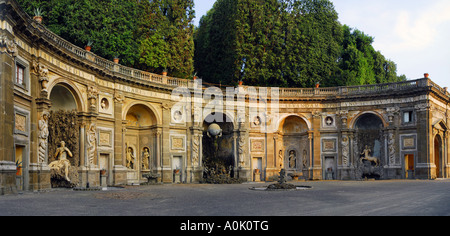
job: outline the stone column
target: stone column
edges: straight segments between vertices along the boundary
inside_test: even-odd
[[[162,166],[161,145],[161,137],[162,131],[159,127],[155,132],[154,134],[155,136],[155,144],[156,142],[155,148],[156,168],[157,174],[160,176],[157,178],[157,182],[162,182]]]
[[[201,129],[198,127],[196,128],[191,128],[191,164],[190,168],[192,173],[191,180],[193,182],[199,182],[202,178],[203,169],[202,164],[202,133]]]
[[[162,120],[164,120],[168,122],[163,122],[162,127],[162,141],[161,145],[162,149],[162,181],[165,183],[172,183],[173,181],[173,173],[171,164],[170,147],[170,129],[171,111],[170,113],[171,108],[171,104],[165,103],[162,106]]]
[[[313,177],[312,175],[313,180],[321,180],[322,178],[322,166],[321,155],[320,130],[319,132],[321,125],[321,116],[320,112],[315,112],[314,114],[313,112],[312,125],[312,129],[313,141],[312,139],[313,147],[312,151],[313,153],[313,158],[311,166],[313,170]]]
[[[14,139],[13,135],[14,129],[14,85],[12,80],[15,70],[14,66],[15,64],[14,57],[15,51],[10,46],[11,44],[15,44],[13,40],[13,36],[7,32],[4,33],[0,27],[0,195],[12,193],[16,192],[16,167],[14,157],[15,156],[14,149]]]
[[[113,178],[113,183],[116,185],[127,184],[127,169],[124,165],[124,148],[125,144],[123,136],[123,131],[124,127],[123,126],[122,115],[123,103],[125,99],[124,95],[118,91],[115,91],[114,98],[114,145]]]
[[[433,128],[431,123],[431,119],[430,104],[419,104],[416,111],[416,115],[417,119],[416,123],[417,131],[417,153],[418,155],[416,159],[417,161],[415,168],[415,177],[423,179],[431,179],[431,164],[434,157],[434,141]]]
[[[313,133],[312,131],[308,131],[308,135],[309,151],[309,157],[308,164],[309,162],[308,173],[308,178],[312,180],[313,178],[313,156],[314,158],[313,149],[314,146],[313,141]]]

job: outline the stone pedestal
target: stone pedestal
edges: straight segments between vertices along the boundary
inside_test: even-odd
[[[113,169],[113,184],[117,186],[118,185],[126,185],[127,183],[127,175],[128,169],[125,167],[121,165],[115,165]]]
[[[96,167],[79,167],[79,169],[80,187],[99,187],[100,185],[100,178],[99,169]]]
[[[100,175],[100,185],[102,189],[106,189],[107,187],[107,176],[105,175]]]
[[[29,189],[32,191],[45,191],[51,189],[51,172],[49,167],[47,166],[35,164],[31,164],[29,170]]]
[[[251,174],[252,176],[252,170],[251,172],[250,168],[240,167],[238,171],[238,178],[243,181],[252,181]]]
[[[181,183],[181,174],[179,171],[178,173],[174,173],[173,180],[174,183]]]
[[[256,182],[261,182],[261,172],[258,170],[254,170],[253,177],[253,181]]]

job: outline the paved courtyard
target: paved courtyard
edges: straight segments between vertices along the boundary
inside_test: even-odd
[[[313,189],[293,191],[278,191],[274,192],[253,190],[249,188],[266,186],[270,183],[248,183],[237,185],[209,185],[195,184],[187,185],[181,184],[138,186],[130,186],[122,188],[110,188],[106,191],[77,191],[65,189],[58,189],[47,192],[35,193],[26,192],[21,194],[0,196],[0,216],[7,216],[146,216],[446,216],[450,215],[450,180],[423,181],[419,180],[401,181],[339,181],[298,182],[294,184],[311,186]]]

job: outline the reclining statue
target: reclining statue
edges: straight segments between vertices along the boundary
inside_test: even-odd
[[[72,182],[71,181],[68,176],[69,176],[69,167],[71,166],[70,162],[67,158],[67,156],[72,157],[72,152],[66,147],[65,146],[65,142],[61,140],[61,147],[60,147],[56,150],[55,157],[56,160],[50,163],[49,165],[50,169],[54,169],[57,173],[61,173],[61,170],[64,170],[65,178],[68,182]]]

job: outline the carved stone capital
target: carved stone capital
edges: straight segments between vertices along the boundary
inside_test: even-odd
[[[0,51],[6,52],[12,56],[14,57],[17,56],[18,51],[17,46],[17,44],[14,38],[11,38],[6,35],[4,33],[0,35]]]

